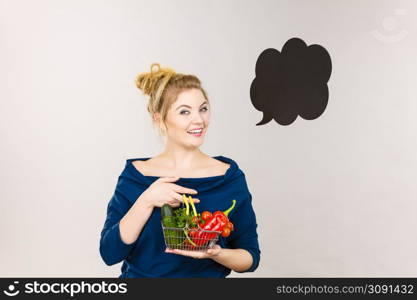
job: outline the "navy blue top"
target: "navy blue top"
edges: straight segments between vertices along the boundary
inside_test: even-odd
[[[227,277],[232,270],[209,258],[203,259],[196,259],[181,255],[164,252],[166,248],[161,225],[160,207],[155,207],[152,213],[135,242],[128,245],[121,240],[119,228],[119,222],[142,193],[159,177],[153,176],[145,176],[131,163],[136,160],[146,160],[150,158],[127,159],[125,167],[118,179],[115,191],[107,206],[107,216],[101,234],[99,251],[102,258],[106,264],[110,266],[123,261],[119,278],[168,277]],[[256,217],[252,205],[252,197],[247,185],[244,173],[233,159],[222,156],[215,156],[214,158],[231,165],[224,175],[195,178],[181,178],[172,183],[188,188],[195,189],[199,193],[192,196],[201,200],[195,205],[198,212],[208,211],[213,212],[219,210],[223,211],[230,207],[232,200],[236,200],[235,208],[229,213],[229,218],[234,225],[234,229],[228,238],[220,237],[218,243],[221,247],[233,249],[238,248],[247,250],[252,256],[253,262],[249,269],[239,273],[252,272],[257,268],[260,260]]]

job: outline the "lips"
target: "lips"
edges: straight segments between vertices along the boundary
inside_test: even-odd
[[[201,137],[202,135],[203,129],[201,128],[198,130],[192,131],[188,131],[186,132],[195,137]]]
[[[199,129],[195,129],[188,131],[187,132],[191,134],[198,134],[202,133],[203,128],[202,130],[202,128],[197,128]]]

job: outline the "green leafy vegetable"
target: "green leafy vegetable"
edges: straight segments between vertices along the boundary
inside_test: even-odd
[[[188,235],[188,228],[197,228],[198,224],[195,220],[199,220],[200,214],[197,214],[193,201],[190,199],[190,204],[194,214],[195,219],[191,213],[190,215],[190,206],[188,205],[188,201],[184,199],[184,203],[186,204],[186,208],[178,208],[173,210],[171,207],[166,207],[167,204],[163,206],[161,213],[162,221],[164,227],[168,227],[182,229],[180,230],[164,229],[165,234],[165,238],[168,244],[175,245],[180,245],[187,239],[192,244],[193,244],[191,240]]]

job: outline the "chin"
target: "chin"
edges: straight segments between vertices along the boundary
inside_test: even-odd
[[[195,142],[197,143],[192,143],[191,146],[198,147],[202,145],[204,143],[202,142]]]
[[[203,141],[198,141],[200,142],[189,143],[188,145],[191,147],[196,147],[194,148],[200,147],[203,143]]]

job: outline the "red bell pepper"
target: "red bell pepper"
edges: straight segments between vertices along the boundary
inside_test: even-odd
[[[237,200],[232,200],[232,206],[225,211],[217,211],[213,214],[211,218],[207,220],[205,224],[197,233],[192,239],[194,243],[198,246],[202,246],[207,242],[216,237],[216,233],[208,233],[203,230],[222,232],[223,228],[227,225],[229,221],[227,216],[230,212],[235,206]]]

